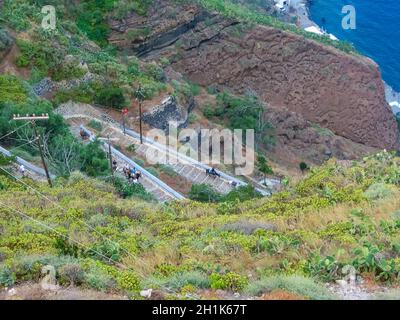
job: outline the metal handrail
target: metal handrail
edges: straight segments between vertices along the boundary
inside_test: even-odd
[[[113,147],[111,146],[111,152],[121,159],[133,166],[142,172],[143,175],[145,176],[164,191],[165,192],[171,195],[175,198],[179,200],[184,200],[185,198],[184,196],[177,192],[169,186],[159,179],[153,175],[141,166]],[[81,129],[85,131],[89,136],[91,141],[94,141],[96,138],[96,136],[86,128],[82,125],[81,124]],[[102,142],[107,148],[109,147],[108,143],[107,143],[103,141]]]
[[[37,174],[42,176],[46,176],[45,170],[42,168],[36,166],[17,156],[16,158],[16,162],[21,165],[25,166],[25,168]],[[12,157],[12,153],[6,149],[0,146],[0,153],[1,153],[9,157]],[[50,174],[50,175],[52,179],[56,178],[56,176],[52,174]]]

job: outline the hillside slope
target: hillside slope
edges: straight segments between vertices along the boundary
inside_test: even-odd
[[[400,223],[399,216],[400,182],[399,159],[387,153],[382,153],[358,163],[338,163],[331,160],[326,166],[314,170],[300,182],[269,198],[240,202],[229,202],[218,204],[207,204],[190,201],[159,205],[144,202],[140,200],[122,200],[110,185],[74,173],[69,180],[58,180],[54,189],[26,180],[26,185],[0,174],[0,199],[0,286],[22,285],[27,281],[36,282],[42,278],[41,267],[48,265],[55,266],[57,283],[65,286],[69,285],[139,298],[139,290],[153,288],[157,297],[192,298],[211,297],[232,298],[234,292],[240,292],[245,297],[255,297],[281,290],[304,298],[315,299],[335,298],[322,284],[345,277],[341,271],[343,266],[352,264],[361,278],[368,281],[368,293],[396,285],[400,271],[399,252]]]

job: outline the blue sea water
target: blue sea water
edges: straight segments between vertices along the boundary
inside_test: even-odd
[[[400,0],[311,0],[310,9],[311,20],[312,20],[325,30],[333,34],[340,39],[349,41],[363,54],[370,57],[379,64],[382,72],[383,79],[398,92],[400,92]],[[356,10],[356,30],[344,30],[342,27],[342,18],[346,15],[342,13],[342,8],[346,5],[353,5]]]

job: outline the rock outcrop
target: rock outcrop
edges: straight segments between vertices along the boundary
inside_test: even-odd
[[[239,94],[243,94],[248,90],[256,92],[262,100],[277,108],[285,107],[302,115],[305,119],[317,123],[339,135],[373,147],[392,149],[399,149],[399,139],[396,121],[385,99],[384,87],[378,66],[372,61],[363,57],[347,55],[333,48],[272,28],[258,26],[240,37],[234,37],[226,30],[222,31],[218,37],[194,47],[191,39],[189,48],[181,52],[173,67],[193,81],[205,86],[214,85],[229,89]]]
[[[183,128],[187,127],[188,121],[188,116],[190,112],[194,107],[194,103],[193,99],[189,99],[188,103],[186,108],[180,105],[177,101],[175,97],[169,96],[158,106],[154,107],[150,111],[143,114],[143,121],[151,126],[151,127],[160,129],[167,132],[169,127],[169,122],[174,122],[177,124],[177,128]]]

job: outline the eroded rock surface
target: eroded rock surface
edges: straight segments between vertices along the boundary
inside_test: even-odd
[[[218,37],[183,51],[173,65],[175,69],[187,76],[193,81],[205,86],[218,84],[221,88],[229,88],[240,95],[250,89],[256,92],[262,100],[277,108],[285,107],[301,115],[307,120],[317,123],[339,135],[373,147],[392,149],[399,149],[399,139],[396,121],[385,99],[384,88],[378,66],[369,59],[344,54],[335,49],[271,28],[258,26],[241,37],[234,37],[226,30],[222,31]]]

